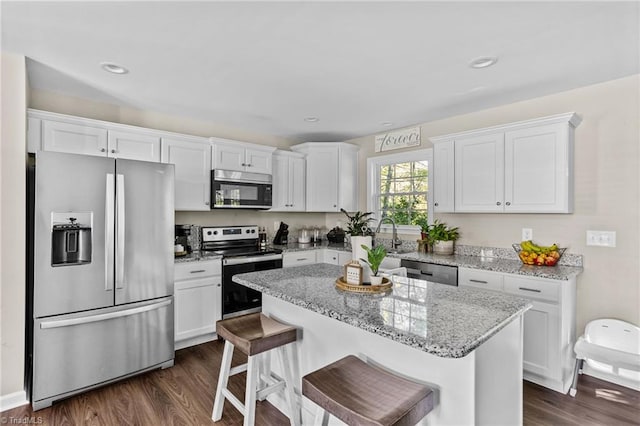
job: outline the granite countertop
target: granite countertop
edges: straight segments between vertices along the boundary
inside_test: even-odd
[[[204,260],[210,260],[221,259],[222,255],[204,251],[193,251],[193,252],[184,256],[176,257],[174,259],[174,263],[194,262]]]
[[[335,288],[335,280],[343,274],[340,266],[325,264],[310,265],[234,275],[233,281],[282,300],[434,355],[447,358],[460,358],[466,356],[497,332],[531,307],[530,303],[523,299],[503,294],[469,288],[462,288],[428,282],[411,278],[394,277],[394,289],[386,294],[360,294],[345,292]]]

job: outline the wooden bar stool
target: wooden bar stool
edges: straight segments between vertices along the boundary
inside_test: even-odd
[[[349,425],[404,426],[415,425],[433,409],[433,391],[428,387],[402,378],[367,364],[352,354],[333,363],[303,377],[302,382],[302,394],[319,406],[315,419],[315,425],[328,425],[329,413]]]
[[[225,397],[244,415],[244,426],[253,426],[255,421],[255,408],[257,399],[263,400],[268,394],[285,389],[285,396],[289,409],[289,417],[291,425],[300,425],[300,412],[295,401],[292,374],[285,346],[297,340],[297,328],[283,324],[260,313],[255,313],[219,321],[215,324],[218,336],[226,339],[212,414],[212,420],[217,421],[221,419]],[[227,388],[229,376],[247,371],[245,398],[244,404],[237,399]],[[260,355],[267,355],[271,349],[277,349],[284,379],[271,372],[269,368],[264,368],[260,371]],[[234,347],[248,356],[248,363],[231,368],[231,364]],[[265,383],[266,387],[258,389],[259,383]]]

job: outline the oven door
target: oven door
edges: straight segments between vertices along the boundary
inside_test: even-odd
[[[260,312],[262,303],[262,294],[257,291],[233,282],[232,277],[236,274],[282,268],[282,254],[275,254],[273,255],[262,255],[250,257],[232,257],[223,259],[223,265],[222,272],[223,276],[222,287],[222,309],[223,319],[229,318],[254,312]]]
[[[211,208],[237,208],[260,209],[268,209],[272,207],[272,190],[271,175],[262,174],[220,170],[212,170],[211,195]]]

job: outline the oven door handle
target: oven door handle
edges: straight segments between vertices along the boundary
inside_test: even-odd
[[[223,259],[223,265],[227,266],[243,264],[261,262],[269,261],[274,260],[280,260],[283,258],[282,254],[274,254],[272,255],[245,256],[241,256]]]

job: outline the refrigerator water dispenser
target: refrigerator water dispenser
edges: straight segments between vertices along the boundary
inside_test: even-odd
[[[78,223],[76,217],[67,217],[67,223],[57,223],[52,226],[52,241],[51,262],[52,266],[67,266],[91,263],[92,251],[92,231],[91,226]]]

